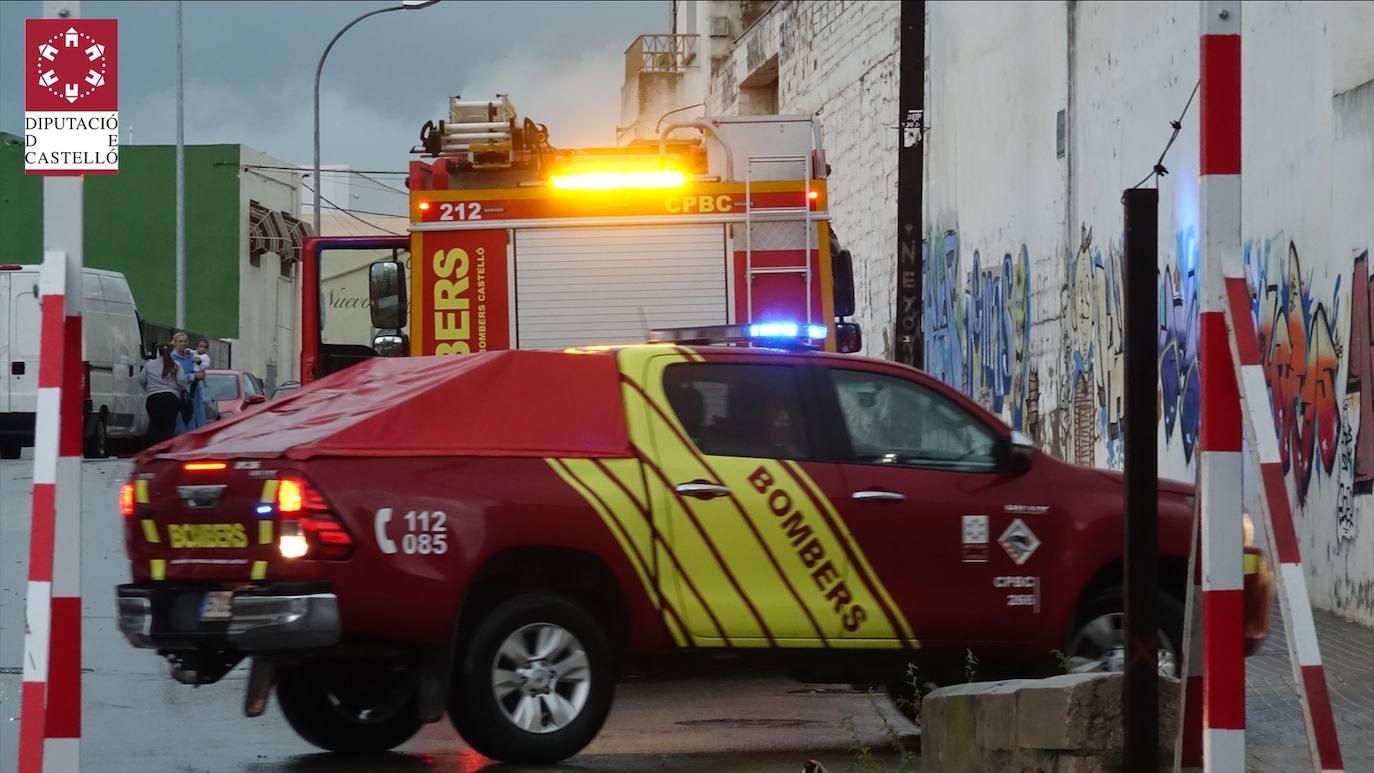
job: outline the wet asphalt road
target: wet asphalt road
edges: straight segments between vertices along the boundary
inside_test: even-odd
[[[129,470],[127,461],[86,462],[83,472],[83,770],[127,773],[150,771],[241,771],[252,773],[347,771],[518,771],[526,769],[592,771],[799,771],[808,758],[819,759],[831,773],[848,770],[899,769],[900,761],[883,727],[880,710],[909,747],[919,743],[914,727],[892,712],[886,699],[836,686],[801,685],[771,674],[739,674],[713,679],[631,680],[621,685],[607,725],[586,752],[553,769],[495,764],[468,748],[446,721],[429,725],[396,753],[362,758],[321,753],[294,735],[272,701],[265,715],[252,720],[241,715],[245,668],[242,664],[218,684],[195,688],[172,682],[161,657],[129,647],[114,623],[113,587],[128,579],[116,502],[117,489]],[[16,763],[32,463],[0,461],[0,771],[12,771]],[[859,761],[853,750],[857,740],[875,751],[871,761]]]

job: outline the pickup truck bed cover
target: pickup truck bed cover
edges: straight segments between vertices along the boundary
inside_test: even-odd
[[[372,359],[304,387],[290,395],[154,447],[144,454],[161,459],[241,458],[245,459],[347,457],[523,456],[528,457],[632,457],[618,381],[614,352],[576,353],[510,350],[451,356]]]

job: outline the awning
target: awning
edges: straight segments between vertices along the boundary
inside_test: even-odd
[[[311,235],[309,226],[305,222],[280,211],[270,209],[256,201],[250,200],[249,255],[253,258],[259,258],[266,253],[273,253],[283,260],[293,262],[301,260],[304,239]]]

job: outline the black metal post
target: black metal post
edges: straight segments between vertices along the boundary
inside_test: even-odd
[[[902,2],[900,11],[898,176],[897,181],[897,262],[894,355],[897,361],[917,367],[923,367],[922,317],[923,267],[921,247],[923,232],[923,157],[926,2],[907,0]]]
[[[1157,310],[1158,189],[1135,188],[1124,191],[1124,266],[1123,271],[1124,421],[1125,522],[1124,537],[1126,674],[1123,689],[1124,770],[1141,772],[1158,770],[1158,579],[1156,405],[1158,380],[1157,363]]]

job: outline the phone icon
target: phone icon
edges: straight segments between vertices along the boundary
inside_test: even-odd
[[[374,522],[374,533],[379,549],[385,554],[393,554],[397,552],[397,547],[394,541],[388,538],[386,532],[393,512],[392,508],[383,508],[376,511]]]

